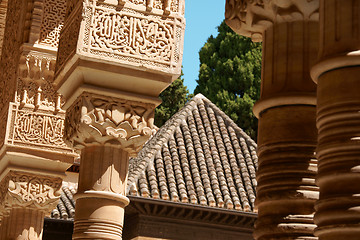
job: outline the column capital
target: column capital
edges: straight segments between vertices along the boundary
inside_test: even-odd
[[[136,153],[151,136],[154,126],[154,114],[155,104],[138,102],[96,94],[85,92],[79,96],[77,100],[68,110],[65,123],[65,138],[69,145],[78,148],[91,144],[109,144],[117,146],[125,150],[131,154]]]
[[[28,208],[42,211],[46,214],[50,213],[56,205],[60,196],[60,191],[62,184],[62,179],[58,177],[54,177],[29,173],[18,171],[10,171],[2,180],[0,184],[0,190],[1,196],[0,200],[1,212],[2,217],[10,212],[10,210],[17,207],[20,208]]]
[[[301,21],[307,20],[308,21],[319,21],[319,16],[318,12],[319,8],[319,0],[226,0],[225,20],[226,22],[236,33],[247,37],[251,37],[254,42],[258,42],[262,41],[263,34],[265,30],[275,24],[284,22]]]

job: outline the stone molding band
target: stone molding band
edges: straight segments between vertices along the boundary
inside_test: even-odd
[[[270,98],[262,99],[255,104],[253,108],[254,115],[258,118],[262,112],[268,109],[281,106],[303,105],[311,105],[316,106],[316,96],[314,95],[308,95],[302,94],[304,95],[293,94],[295,95],[289,95],[275,96]]]
[[[342,55],[334,56],[330,58],[324,59],[320,61],[312,67],[311,72],[311,77],[316,84],[318,80],[321,75],[329,71],[336,69],[348,67],[359,66],[360,64],[360,49],[359,51],[355,51],[347,53],[348,54]]]
[[[74,230],[73,239],[93,239],[97,235],[98,239],[121,239],[122,236],[123,226],[119,224],[114,223],[113,221],[109,221],[96,219],[90,219],[88,220],[77,220]],[[87,232],[91,232],[92,236],[88,236]]]
[[[105,198],[110,200],[114,200],[120,202],[124,204],[124,207],[128,205],[130,202],[128,198],[126,196],[119,194],[106,191],[101,191],[89,190],[82,193],[78,193],[74,195],[74,200],[77,200],[83,198]]]

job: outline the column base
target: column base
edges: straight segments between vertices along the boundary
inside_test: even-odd
[[[78,198],[80,197],[84,197],[88,194],[85,193],[77,196],[76,205],[79,206],[76,210],[76,213],[74,227],[73,239],[95,239],[118,240],[122,239],[124,211],[125,206],[130,202],[126,197],[122,196],[119,199],[107,199],[108,196],[104,195],[104,198]]]

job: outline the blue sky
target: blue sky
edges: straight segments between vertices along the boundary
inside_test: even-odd
[[[185,3],[185,8],[186,28],[184,46],[183,61],[184,83],[188,88],[191,94],[196,86],[196,80],[198,79],[199,63],[200,65],[198,53],[200,49],[204,44],[210,35],[217,36],[217,30],[216,28],[224,18],[225,4],[225,0],[187,0]]]

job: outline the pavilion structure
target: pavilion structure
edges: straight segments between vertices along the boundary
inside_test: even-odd
[[[184,14],[185,0],[0,0],[0,239],[41,239],[44,218],[58,201],[61,182],[66,170],[80,153],[81,162],[73,239],[122,239],[124,209],[129,201],[125,194],[128,171],[128,158],[137,152],[153,132],[153,111],[159,103],[158,96],[180,73],[185,23]],[[261,98],[253,110],[259,119],[257,193],[258,220],[255,227],[254,238],[259,240],[276,239],[358,239],[360,232],[360,184],[360,79],[360,0],[226,0],[226,22],[237,33],[250,37],[255,41],[263,41],[262,85]]]

